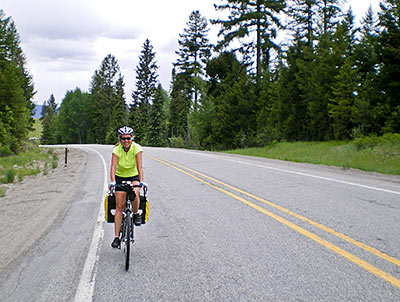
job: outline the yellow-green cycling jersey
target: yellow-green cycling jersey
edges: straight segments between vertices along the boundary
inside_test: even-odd
[[[136,161],[136,154],[143,151],[141,146],[133,141],[127,153],[124,150],[122,144],[114,147],[112,153],[118,155],[118,160],[116,172],[116,175],[120,177],[132,177],[138,175],[138,171]]]

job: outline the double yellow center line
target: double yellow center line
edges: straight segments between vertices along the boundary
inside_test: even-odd
[[[320,229],[369,252],[387,261],[400,267],[400,260],[379,251],[374,248],[353,239],[330,228],[320,224],[307,218],[262,198],[249,193],[206,175],[199,172],[170,161],[157,158],[150,156],[146,156],[157,162],[161,163],[197,180],[237,200],[276,220],[305,236],[315,241],[321,245],[344,257],[355,264],[383,279],[399,289],[400,289],[400,280],[354,255],[312,233],[281,217],[245,199],[213,184],[208,182],[211,181],[270,206],[294,217],[310,224]]]

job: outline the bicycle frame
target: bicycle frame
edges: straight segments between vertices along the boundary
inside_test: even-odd
[[[135,226],[133,222],[133,215],[134,215],[132,207],[132,201],[129,199],[133,191],[134,193],[133,187],[142,187],[139,185],[132,185],[132,181],[123,181],[121,185],[116,185],[127,189],[126,196],[125,209],[123,212],[123,217],[120,232],[120,236],[121,244],[124,244],[125,262],[125,270],[128,271],[129,267],[130,251],[130,247],[131,243],[134,243],[134,228]]]

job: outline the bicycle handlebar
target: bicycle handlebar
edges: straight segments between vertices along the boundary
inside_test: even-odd
[[[113,188],[112,186],[111,190],[110,190],[113,195],[115,193],[115,189],[117,186],[121,188],[125,188],[129,187],[134,188],[142,188],[145,196],[147,195],[148,187],[148,185],[144,183],[140,183],[139,185],[135,184],[134,185],[132,181],[122,181],[122,183],[120,184],[116,184]]]

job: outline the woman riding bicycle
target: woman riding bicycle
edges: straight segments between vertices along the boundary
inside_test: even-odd
[[[115,226],[115,237],[111,245],[114,248],[118,248],[120,244],[119,234],[120,232],[123,214],[122,213],[125,207],[126,195],[126,191],[123,187],[115,186],[123,181],[132,181],[132,185],[140,185],[143,181],[142,156],[143,151],[141,146],[133,141],[134,137],[132,128],[125,126],[118,130],[118,132],[120,143],[113,148],[110,175],[111,180],[110,187],[115,187],[116,210],[114,222]],[[134,190],[136,196],[132,204],[133,208],[135,225],[141,225],[141,216],[139,213],[139,192],[140,188],[136,187]]]

